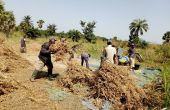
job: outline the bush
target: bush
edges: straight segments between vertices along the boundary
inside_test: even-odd
[[[170,107],[170,93],[169,95],[170,91],[170,71],[169,64],[170,66],[170,61],[168,61],[162,64],[162,69],[161,67],[162,71],[162,75],[163,85],[162,85],[164,89],[164,102],[163,106],[166,107]]]
[[[28,29],[26,33],[26,34],[29,38],[34,39],[40,36],[41,36],[41,35],[40,31],[36,28],[30,28],[32,29]]]
[[[149,43],[144,40],[139,40],[138,47],[142,48],[146,48],[147,47]]]
[[[170,44],[165,44],[161,46],[160,50],[163,54],[163,56],[165,59],[169,59],[170,57]]]

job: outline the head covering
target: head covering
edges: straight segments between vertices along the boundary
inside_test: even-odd
[[[107,43],[107,45],[112,45],[112,41],[110,40],[108,40]]]
[[[136,46],[134,45],[136,44],[132,43],[129,45],[134,48]]]
[[[50,37],[49,40],[49,42],[55,42],[57,40],[53,37]]]

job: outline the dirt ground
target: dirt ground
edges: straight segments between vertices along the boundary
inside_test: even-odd
[[[56,89],[60,90],[59,86],[61,85],[57,85],[56,81],[58,78],[52,81],[47,78],[42,78],[38,79],[34,82],[30,82],[29,78],[31,77],[35,65],[38,60],[38,56],[39,50],[41,45],[35,42],[30,44],[27,44],[27,53],[20,53],[19,50],[19,44],[16,44],[13,48],[16,52],[20,56],[25,59],[32,63],[23,68],[16,68],[16,71],[9,73],[2,73],[5,77],[6,78],[12,80],[15,84],[17,88],[12,92],[7,94],[1,95],[0,96],[0,110],[87,110],[86,108],[82,106],[80,99],[82,99],[78,96],[68,93],[69,95],[61,100],[57,100],[49,98],[51,97],[49,96],[54,94],[47,91]],[[63,74],[66,69],[66,66],[61,62],[57,62],[59,63],[54,62],[54,67],[53,72],[54,74],[58,74],[58,77]],[[42,73],[46,74],[46,68],[45,68]],[[13,64],[16,65],[21,65],[19,64]]]

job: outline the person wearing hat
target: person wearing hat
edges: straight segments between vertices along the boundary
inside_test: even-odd
[[[129,51],[128,49],[128,54],[130,67],[132,70],[135,66],[135,45],[132,43],[130,46]]]
[[[103,53],[106,60],[107,61],[113,64],[117,63],[116,62],[116,56],[117,52],[115,47],[112,46],[112,41],[110,40],[108,40],[107,44],[107,48],[106,46]]]
[[[48,77],[52,76],[53,65],[51,59],[51,54],[55,52],[51,52],[49,49],[50,45],[55,44],[56,39],[53,37],[52,36],[49,40],[49,42],[45,42],[41,47],[41,49],[39,53],[39,60],[36,66],[36,68],[33,73],[30,79],[32,81],[34,81],[36,78],[39,71],[41,71],[44,66],[47,66],[48,70],[48,74],[47,75]]]

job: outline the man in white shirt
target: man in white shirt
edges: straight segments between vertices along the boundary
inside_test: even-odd
[[[106,61],[111,62],[109,63],[115,64],[116,62],[116,52],[117,54],[116,48],[112,46],[112,41],[109,40],[107,43],[107,45],[109,46],[105,47],[104,52],[104,56],[106,57]]]

